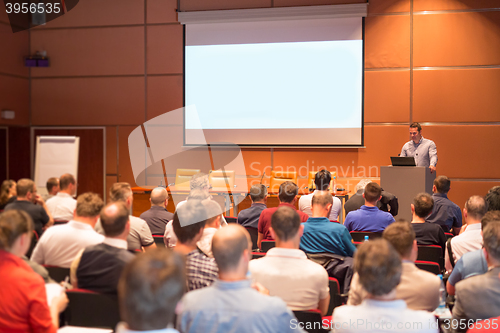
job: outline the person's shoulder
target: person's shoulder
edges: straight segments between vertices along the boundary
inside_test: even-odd
[[[426,271],[417,267],[414,267],[417,269],[413,271],[414,275],[418,277],[419,281],[423,282],[427,285],[428,284],[432,286],[433,284],[438,287],[440,286],[441,279],[436,275],[432,273]]]
[[[456,289],[456,295],[463,293],[476,292],[479,290],[484,289],[485,284],[487,284],[488,277],[484,274],[479,274],[481,275],[476,275],[460,281],[456,283],[455,287]]]
[[[129,218],[131,225],[142,226],[145,224],[147,224],[147,222],[143,219],[142,218],[131,215],[129,215]]]

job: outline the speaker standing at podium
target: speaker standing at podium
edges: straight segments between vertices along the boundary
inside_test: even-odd
[[[404,145],[401,152],[400,157],[414,157],[416,166],[429,167],[432,173],[434,173],[436,169],[437,159],[437,149],[435,143],[431,140],[423,138],[421,134],[421,125],[417,122],[413,122],[409,128],[410,138],[411,140]]]

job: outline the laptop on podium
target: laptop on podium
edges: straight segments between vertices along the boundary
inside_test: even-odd
[[[403,157],[395,156],[393,157],[389,157],[391,158],[392,166],[416,166],[414,157]]]

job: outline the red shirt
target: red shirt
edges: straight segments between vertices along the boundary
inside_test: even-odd
[[[271,223],[271,218],[275,211],[276,212],[279,207],[286,206],[295,209],[300,216],[301,222],[305,222],[308,220],[309,216],[305,213],[301,211],[297,211],[294,205],[287,203],[280,203],[278,207],[275,207],[264,209],[261,214],[258,223],[258,232],[263,234],[263,240],[271,240],[273,239],[269,230]]]
[[[55,333],[58,330],[53,326],[50,311],[48,306],[44,280],[37,274],[20,258],[6,251],[0,250],[0,332],[18,333],[31,332]]]

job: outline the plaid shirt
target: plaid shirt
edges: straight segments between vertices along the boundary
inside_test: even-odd
[[[198,248],[188,253],[186,257],[186,265],[188,288],[189,291],[198,289],[206,287],[211,285],[218,277],[218,268],[216,263],[214,259],[207,256],[202,252]]]

